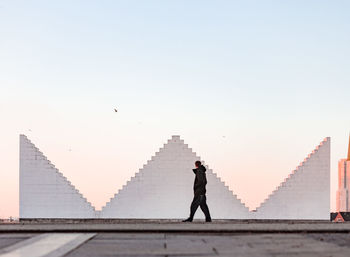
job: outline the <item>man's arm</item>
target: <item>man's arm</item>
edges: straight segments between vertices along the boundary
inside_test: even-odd
[[[198,182],[198,184],[202,186],[202,185],[206,184],[205,183],[204,173],[203,172],[198,170],[196,174]]]

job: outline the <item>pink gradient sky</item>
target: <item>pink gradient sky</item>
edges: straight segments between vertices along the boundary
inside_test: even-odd
[[[180,135],[250,208],[254,208],[327,136],[332,137],[331,204],[334,211],[338,159],[346,157],[349,128],[350,62],[350,1],[258,1],[147,1],[84,1],[24,1],[0,0],[0,217],[18,216],[18,139],[20,133],[26,134],[64,174],[98,209],[174,134]],[[120,108],[118,114],[113,111],[114,107]]]
[[[272,130],[271,121],[267,122],[257,119],[232,118],[231,123],[218,123],[223,117],[216,117],[217,122],[212,122],[213,125],[200,128],[199,124],[212,124],[204,118],[194,124],[188,121],[188,126],[178,126],[179,120],[148,119],[132,119],[122,105],[118,114],[114,113],[112,107],[93,111],[87,106],[80,106],[70,112],[39,104],[31,105],[24,101],[23,105],[17,107],[17,103],[6,103],[12,113],[2,112],[2,119],[9,125],[4,127],[1,136],[1,153],[0,212],[2,218],[18,215],[18,133],[25,133],[83,194],[98,210],[166,141],[173,134],[179,134],[206,162],[251,209],[256,207],[321,141],[326,136],[332,136],[332,193],[331,197],[332,211],[335,207],[335,193],[337,181],[337,161],[346,155],[348,134],[341,128],[332,128],[331,124],[324,124],[322,120],[315,120],[314,128],[308,127],[301,123],[291,127],[285,122],[275,122]],[[180,119],[188,119],[181,115]],[[187,124],[185,120],[180,124]],[[90,121],[94,116],[94,122]]]

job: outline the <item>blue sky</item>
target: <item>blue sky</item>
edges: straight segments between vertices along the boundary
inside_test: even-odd
[[[102,167],[108,177],[115,173],[111,165],[120,165],[120,170],[110,188],[94,199],[97,203],[120,186],[153,154],[154,150],[173,134],[180,134],[228,184],[253,206],[262,201],[261,197],[269,192],[326,136],[332,136],[332,193],[335,193],[337,159],[345,157],[350,127],[349,113],[350,79],[350,1],[15,1],[0,0],[0,111],[2,128],[0,149],[4,166],[0,171],[6,171],[8,188],[3,191],[17,201],[17,169],[18,133],[25,133],[46,152],[90,199],[102,190],[93,191],[89,185],[94,179],[96,160],[107,164]],[[257,182],[242,182],[261,165],[260,172],[270,178],[264,187]],[[79,167],[87,171],[86,183],[81,180],[82,175],[71,166],[83,157],[86,166]],[[65,155],[68,145],[82,150],[73,157]],[[98,148],[99,157],[86,160],[83,154],[94,156]],[[257,192],[258,197],[246,194],[245,190]],[[115,106],[120,109],[117,117],[112,111]],[[17,213],[11,206],[11,213]]]
[[[131,96],[140,102],[158,95],[168,103],[171,96],[181,91],[181,98],[187,106],[193,107],[193,99],[198,98],[203,100],[200,106],[209,106],[203,102],[216,100],[225,109],[245,111],[254,116],[258,112],[269,117],[293,115],[316,108],[314,99],[328,97],[329,103],[320,108],[325,112],[346,110],[349,78],[346,74],[349,69],[349,3],[345,1],[246,1],[160,1],[75,1],[22,1],[1,1],[1,54],[2,58],[1,69],[5,75],[1,77],[3,84],[13,87],[14,81],[22,89],[37,97],[44,96],[60,103],[62,97],[74,99],[78,96],[89,97],[122,96],[117,102],[125,100],[127,105]],[[159,98],[154,104],[165,104]],[[339,101],[344,102],[343,108],[338,108]]]

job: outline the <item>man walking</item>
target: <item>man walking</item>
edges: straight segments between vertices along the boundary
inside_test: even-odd
[[[195,175],[194,186],[194,197],[191,205],[190,212],[190,217],[182,222],[192,222],[196,211],[199,205],[205,215],[206,221],[207,222],[211,222],[211,218],[210,216],[209,209],[206,203],[206,187],[207,181],[205,171],[206,173],[206,168],[202,165],[200,161],[196,161],[195,163],[196,169],[192,169]]]

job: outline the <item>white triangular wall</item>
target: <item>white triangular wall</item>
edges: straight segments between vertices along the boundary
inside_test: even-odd
[[[330,138],[326,138],[288,177],[284,180],[276,190],[272,192],[269,196],[256,210],[254,218],[259,219],[305,219],[326,220],[330,220]]]
[[[79,192],[38,149],[30,141],[26,136],[20,134],[20,172],[19,176],[20,184],[20,219],[33,218],[95,218],[95,210],[92,206]]]
[[[189,210],[193,195],[193,187],[194,175],[192,171],[194,167],[194,162],[201,159],[177,136],[173,136],[146,165],[133,177],[127,183],[106,205],[101,212],[101,218],[135,218],[168,219],[175,218],[179,219],[189,216]],[[217,176],[211,169],[207,169],[207,200],[212,217],[219,219],[245,219],[250,217],[249,210],[241,202]],[[203,218],[204,216],[199,207],[197,211],[195,218]]]
[[[92,206],[41,152],[30,142],[26,136],[20,135],[20,218],[162,218],[183,218],[189,216],[189,208],[193,195],[192,189],[194,177],[192,170],[194,162],[201,159],[177,136],[173,136],[139,172],[112,198],[101,211],[96,211]],[[322,219],[329,220],[330,206],[330,141],[328,137],[317,147],[261,205],[256,211],[250,212],[211,169],[207,169],[207,198],[211,214],[214,219]],[[199,208],[195,218],[204,218]]]

